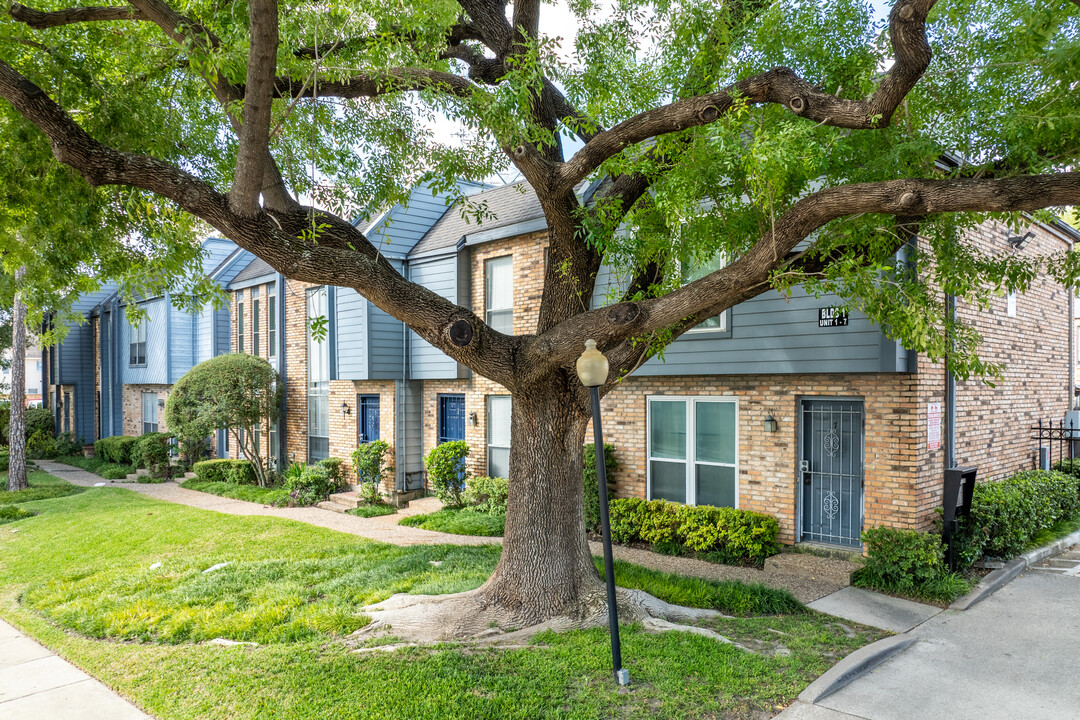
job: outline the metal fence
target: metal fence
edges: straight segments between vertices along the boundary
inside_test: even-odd
[[[1080,428],[1066,427],[1064,420],[1052,421],[1045,421],[1040,419],[1039,424],[1031,428],[1033,433],[1032,438],[1038,442],[1038,450],[1035,457],[1037,468],[1049,469],[1056,463],[1067,459],[1074,460],[1076,452],[1076,442],[1080,442]]]

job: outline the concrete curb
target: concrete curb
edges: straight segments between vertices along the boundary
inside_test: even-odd
[[[818,702],[832,694],[894,655],[903,651],[916,642],[917,638],[906,634],[888,637],[859,649],[845,657],[808,686],[797,698],[801,701],[812,704]]]
[[[1080,531],[1077,531],[1048,545],[1032,550],[1013,559],[1001,568],[990,573],[970,592],[952,603],[948,609],[962,611],[968,609],[992,594],[1011,581],[1027,568],[1080,542]]]

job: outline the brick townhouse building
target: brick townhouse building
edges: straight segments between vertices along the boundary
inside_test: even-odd
[[[944,416],[944,368],[890,340],[864,316],[853,311],[842,325],[831,317],[836,298],[814,298],[797,291],[788,299],[773,291],[738,306],[685,335],[615,388],[604,400],[605,435],[617,454],[616,495],[749,508],[778,517],[784,542],[810,541],[857,546],[862,528],[880,525],[927,527],[940,501],[948,418]],[[396,490],[414,487],[423,455],[441,441],[463,439],[470,444],[472,474],[507,475],[511,402],[507,390],[461,366],[348,290],[310,287],[286,281],[287,442],[293,459],[346,456],[359,442],[381,436],[395,446]],[[1026,294],[994,298],[988,311],[962,306],[956,312],[984,335],[983,359],[1005,364],[1005,374],[995,388],[978,381],[956,383],[956,464],[978,466],[981,479],[995,479],[1035,464],[1030,429],[1039,419],[1060,418],[1070,406],[1073,346],[1071,293],[1044,275]],[[485,204],[496,215],[479,226],[467,222],[458,208],[425,202],[394,210],[410,221],[408,238],[399,238],[392,259],[411,279],[471,308],[504,333],[533,331],[545,272],[546,225],[534,194],[521,185],[481,190],[469,200]],[[1031,223],[1032,237],[1018,249],[1006,227],[988,222],[973,238],[985,251],[1046,254],[1068,248],[1080,235],[1066,226]],[[331,328],[324,347],[313,340],[306,318],[327,315]],[[607,270],[591,301],[603,305],[616,278]]]

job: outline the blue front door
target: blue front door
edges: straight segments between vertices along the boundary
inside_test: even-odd
[[[465,399],[463,395],[439,395],[438,400],[439,405],[438,428],[438,444],[453,441],[463,441],[465,437]]]
[[[859,547],[863,523],[864,440],[863,423],[863,402],[809,397],[801,402],[802,426],[800,477],[802,484],[802,539],[832,544]]]
[[[379,395],[357,395],[358,417],[358,443],[369,443],[380,439]]]

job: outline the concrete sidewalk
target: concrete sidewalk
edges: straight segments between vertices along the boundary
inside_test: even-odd
[[[1080,655],[1076,650],[1080,642],[1080,576],[1028,571],[987,599],[965,611],[946,610],[906,634],[917,641],[842,688],[813,704],[800,700],[778,716],[778,720],[994,720],[1055,720],[1080,717]]]
[[[7,720],[44,720],[48,719],[77,720],[152,720],[152,718],[96,680],[0,619],[0,718]]]

